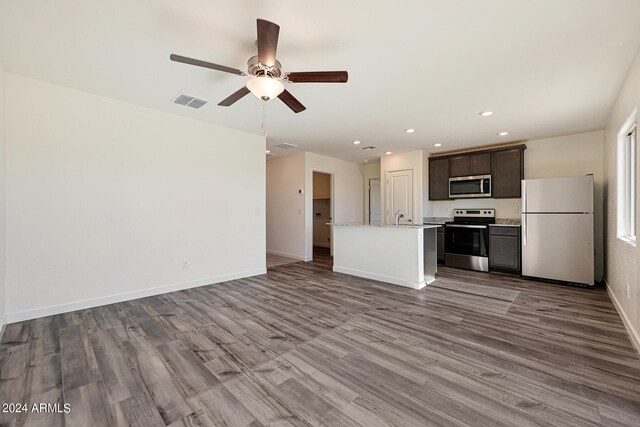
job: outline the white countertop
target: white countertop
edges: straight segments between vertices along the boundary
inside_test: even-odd
[[[336,226],[350,226],[359,227],[382,228],[386,228],[409,229],[416,229],[437,228],[440,226],[436,225],[414,224],[406,225],[402,225],[380,224],[375,224],[353,223],[327,223],[327,225]]]

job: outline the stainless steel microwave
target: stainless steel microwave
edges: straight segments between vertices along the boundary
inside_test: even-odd
[[[470,198],[491,197],[491,175],[480,175],[476,176],[470,176],[451,178],[449,180],[449,198],[453,199],[460,198]]]

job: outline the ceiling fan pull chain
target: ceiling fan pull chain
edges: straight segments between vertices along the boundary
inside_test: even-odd
[[[265,99],[263,102],[263,121],[262,125],[263,135],[266,139],[267,137],[267,118],[266,105],[267,103]]]

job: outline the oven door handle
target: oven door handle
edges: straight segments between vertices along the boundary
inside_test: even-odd
[[[450,228],[448,227],[455,228],[468,228],[479,229],[483,229],[489,227],[486,225],[472,225],[454,224],[447,224],[446,223],[445,228]]]

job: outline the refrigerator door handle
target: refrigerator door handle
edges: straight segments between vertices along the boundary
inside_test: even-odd
[[[522,243],[523,247],[526,247],[527,243],[527,205],[526,180],[522,180],[522,219]]]

